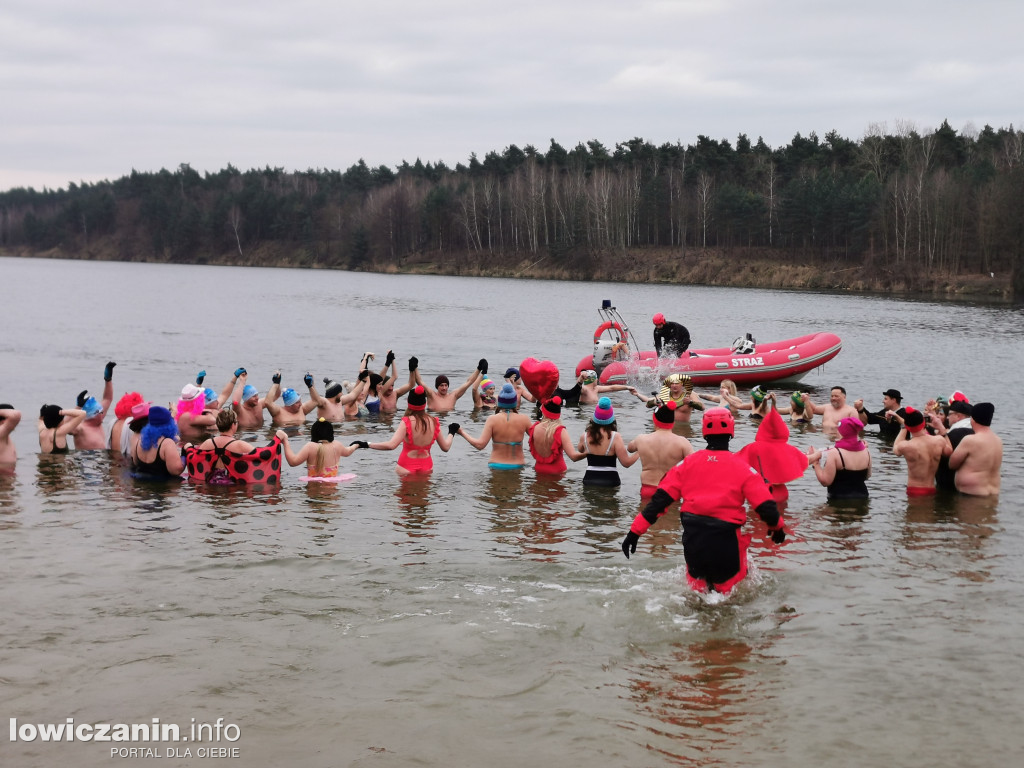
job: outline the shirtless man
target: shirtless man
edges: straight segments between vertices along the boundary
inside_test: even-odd
[[[81,450],[102,450],[106,448],[106,436],[103,426],[104,418],[113,400],[112,370],[116,366],[116,362],[107,362],[104,371],[104,388],[101,402],[92,397],[86,397],[89,391],[83,390],[78,397],[78,407],[86,412],[86,418],[72,435],[76,449]]]
[[[330,422],[341,422],[345,420],[345,414],[346,406],[357,401],[363,388],[362,383],[351,392],[345,393],[342,385],[326,377],[324,378],[325,392],[323,396],[318,393],[314,385],[312,375],[307,372],[304,379],[309,391],[311,399],[317,408],[317,418],[322,418]]]
[[[414,372],[410,370],[409,381],[396,389],[395,385],[398,377],[394,354],[390,349],[387,354],[384,367],[380,373],[384,381],[380,388],[380,411],[384,413],[395,413],[398,409],[398,399],[406,394],[416,386],[416,378]],[[388,377],[388,368],[392,370]]]
[[[633,395],[638,396],[637,388],[627,385],[617,384],[599,385],[597,372],[589,369],[580,373],[581,388],[579,399],[579,404],[596,404],[601,397],[609,392],[628,391]]]
[[[415,374],[416,382],[424,387],[427,397],[427,409],[437,412],[447,412],[453,410],[458,399],[468,391],[487,371],[488,364],[486,359],[481,359],[478,363],[477,369],[467,377],[466,381],[455,390],[450,390],[450,383],[448,377],[442,374],[436,377],[434,389],[424,384],[418,370],[418,361],[417,357],[412,357],[409,362],[410,372]]]
[[[238,429],[247,430],[262,429],[264,425],[264,417],[265,399],[261,398],[256,387],[247,383],[247,371],[240,369],[242,373],[237,376],[231,398],[231,406],[237,416]]]
[[[646,403],[649,408],[658,407],[664,403],[671,402],[675,403],[674,420],[675,425],[689,424],[694,409],[704,411],[704,406],[699,396],[692,389],[692,380],[690,376],[683,374],[671,374],[664,380],[662,390],[652,398],[646,398],[634,390],[634,394]]]
[[[631,453],[638,452],[642,468],[641,473],[641,499],[648,499],[653,495],[661,481],[669,470],[694,451],[692,445],[686,438],[676,434],[672,430],[675,420],[676,403],[671,401],[655,409],[652,417],[655,428],[655,432],[639,435],[627,444],[627,451]]]
[[[11,404],[0,404],[0,474],[13,474],[17,458],[17,453],[13,440],[9,437],[21,421],[21,413],[12,406]]]
[[[287,388],[281,393],[281,373],[279,369],[272,375],[272,385],[266,396],[264,404],[272,419],[272,426],[298,426],[305,423],[307,415],[317,407],[315,401],[309,400],[303,403],[299,394],[293,388]],[[276,402],[279,396],[282,400],[283,406],[279,406]]]
[[[949,464],[950,469],[956,472],[955,481],[957,490],[964,494],[980,496],[998,495],[1000,491],[1000,473],[1003,450],[1002,441],[990,428],[995,407],[990,403],[977,403],[972,405],[971,423],[974,433],[963,438],[950,457]]]
[[[859,419],[856,409],[846,402],[847,394],[845,389],[841,386],[835,386],[830,389],[830,401],[826,404],[813,404],[814,413],[822,415],[822,426],[824,430],[835,432],[840,421],[844,418],[850,417]]]
[[[926,424],[923,413],[908,406],[904,409],[905,415],[901,417],[895,410],[890,410],[891,417],[887,418],[902,425],[893,445],[893,454],[906,458],[908,475],[907,488],[908,497],[930,496],[936,494],[935,473],[943,455],[949,455],[953,450],[947,438],[929,434],[925,429]]]

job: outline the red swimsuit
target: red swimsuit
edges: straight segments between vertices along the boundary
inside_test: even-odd
[[[529,451],[536,461],[535,472],[539,474],[560,474],[566,471],[567,467],[564,457],[561,441],[561,435],[565,427],[560,424],[556,427],[552,437],[551,453],[547,456],[540,456],[536,449],[534,439],[534,432],[543,422],[536,422],[529,428]]]
[[[429,473],[432,469],[432,459],[428,453],[440,434],[440,421],[434,417],[434,433],[430,443],[424,446],[413,444],[413,426],[411,422],[411,417],[405,416],[402,420],[406,428],[406,435],[404,439],[401,453],[398,459],[398,465],[413,473]],[[426,451],[428,455],[424,457],[413,457],[408,454],[413,451]]]

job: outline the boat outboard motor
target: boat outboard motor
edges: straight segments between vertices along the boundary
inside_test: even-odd
[[[595,341],[594,348],[593,359],[594,369],[600,373],[605,366],[615,361],[613,349],[617,343],[614,339],[603,337]]]
[[[754,353],[756,346],[756,341],[751,333],[747,332],[744,337],[737,337],[734,341],[731,348],[734,353],[741,354],[750,354]]]

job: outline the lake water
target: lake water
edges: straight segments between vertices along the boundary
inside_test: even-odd
[[[377,275],[332,272],[1,259],[0,399],[22,409],[16,475],[0,479],[0,701],[5,724],[132,723],[228,723],[236,740],[201,744],[239,749],[229,766],[808,766],[1007,766],[1024,752],[1019,716],[1024,702],[1023,418],[1017,407],[1024,354],[1024,318],[1020,309],[754,290]],[[70,406],[81,388],[100,395],[104,363],[116,359],[115,396],[133,389],[158,402],[169,401],[203,367],[217,389],[242,365],[263,393],[275,367],[300,391],[302,373],[352,379],[364,351],[419,357],[426,378],[444,372],[460,383],[484,356],[496,374],[530,356],[555,361],[567,386],[588,345],[605,297],[618,307],[640,340],[650,344],[650,317],[658,310],[688,326],[696,346],[721,346],[748,331],[764,342],[828,329],[845,341],[841,355],[803,380],[822,400],[834,383],[878,409],[883,389],[897,387],[911,406],[957,389],[997,405],[993,426],[1005,442],[1002,495],[993,501],[954,497],[907,501],[904,465],[876,435],[867,437],[875,466],[869,504],[831,507],[811,473],[790,485],[786,543],[774,548],[754,525],[753,575],[727,599],[697,597],[685,589],[677,516],[666,515],[627,562],[618,548],[639,504],[639,465],[624,471],[619,491],[583,490],[580,464],[559,481],[487,470],[487,457],[459,439],[427,481],[401,482],[392,471],[397,454],[361,451],[341,464],[357,478],[341,486],[307,487],[289,467],[278,493],[133,483],[105,453],[38,456],[34,418],[45,401]],[[197,765],[196,742],[125,743],[13,741],[0,739],[0,766]],[[649,428],[649,413],[634,397],[615,397],[619,427],[627,439]],[[389,419],[340,426],[341,439],[385,440],[395,426]],[[453,417],[476,434],[483,424],[467,395]],[[111,747],[155,748],[157,756],[111,758]],[[568,409],[563,420],[577,437],[590,413]],[[754,426],[741,417],[734,448],[753,440]],[[826,441],[813,429],[791,437],[802,448]]]

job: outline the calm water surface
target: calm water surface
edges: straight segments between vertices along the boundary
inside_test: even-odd
[[[5,723],[149,723],[227,722],[239,726],[237,766],[822,766],[1006,766],[1022,754],[1024,595],[1020,389],[1024,323],[1018,309],[767,291],[1,259],[0,397],[26,413],[15,437],[20,456],[14,477],[0,477],[0,701]],[[803,380],[822,399],[836,382],[877,409],[883,390],[896,386],[913,406],[958,388],[997,405],[994,427],[1004,438],[1003,492],[998,500],[905,499],[905,467],[875,435],[868,438],[875,468],[868,504],[830,507],[812,476],[792,483],[786,544],[773,548],[754,525],[753,576],[726,600],[686,592],[677,519],[667,514],[626,562],[618,545],[639,505],[639,466],[625,471],[619,491],[583,490],[579,465],[560,481],[487,470],[487,455],[458,440],[427,481],[399,481],[392,471],[397,454],[360,451],[341,465],[357,479],[336,487],[304,486],[290,468],[278,493],[135,484],[105,455],[38,456],[34,416],[44,401],[71,406],[79,389],[101,393],[103,364],[116,359],[115,396],[133,388],[159,403],[170,400],[203,367],[217,389],[240,364],[264,393],[275,367],[300,391],[302,373],[352,379],[363,351],[419,356],[423,373],[463,381],[483,355],[496,374],[530,356],[555,361],[566,385],[589,343],[602,298],[610,298],[646,345],[656,310],[687,325],[698,346],[722,346],[748,330],[762,341],[830,329],[845,340],[841,355]],[[14,742],[0,740],[2,766],[149,765],[157,758],[111,759],[109,744]],[[634,398],[615,397],[619,426],[627,439],[649,428],[649,412]],[[345,423],[341,438],[384,440],[396,425],[388,419]],[[468,397],[452,417],[476,433],[483,426]],[[196,765],[210,760],[165,757],[167,744],[156,744],[160,765]],[[577,437],[590,413],[567,411],[563,420]],[[827,441],[813,429],[791,437],[802,448]],[[735,446],[753,440],[754,426],[741,418]]]

